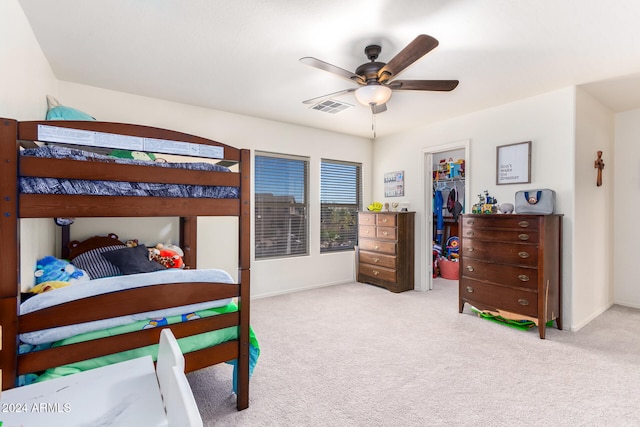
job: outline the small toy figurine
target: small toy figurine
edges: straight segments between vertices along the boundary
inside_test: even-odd
[[[478,199],[479,199],[477,203],[473,205],[472,209],[472,213],[483,213],[483,207],[485,203],[485,198],[482,194],[478,194]]]
[[[481,197],[481,202],[484,201],[484,202],[481,206],[481,213],[489,214],[496,213],[497,213],[497,200],[496,198],[489,195],[488,190],[484,190],[484,197]]]

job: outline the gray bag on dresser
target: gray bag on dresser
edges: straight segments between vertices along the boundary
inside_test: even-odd
[[[515,213],[520,214],[553,214],[555,205],[555,191],[548,189],[539,189],[535,190],[529,190],[517,191],[515,195]]]

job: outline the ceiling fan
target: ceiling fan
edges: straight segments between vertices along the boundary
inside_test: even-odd
[[[438,46],[439,42],[433,37],[422,34],[417,37],[387,63],[376,61],[381,51],[381,45],[368,45],[364,51],[370,62],[360,65],[354,73],[312,57],[304,57],[300,59],[301,63],[332,73],[358,84],[358,88],[347,89],[303,101],[304,104],[312,104],[320,100],[345,94],[355,92],[356,99],[362,104],[370,107],[373,114],[381,113],[387,110],[386,104],[394,91],[450,91],[456,88],[459,82],[458,80],[394,80],[401,72],[423,56]]]

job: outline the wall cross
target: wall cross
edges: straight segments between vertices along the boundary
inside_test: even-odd
[[[596,185],[601,187],[602,183],[602,170],[603,170],[605,166],[604,162],[602,158],[602,151],[598,151],[597,154],[598,157],[593,167],[597,169],[597,178]]]

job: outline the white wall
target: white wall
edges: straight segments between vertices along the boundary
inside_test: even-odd
[[[405,194],[411,205],[411,210],[417,211],[416,226],[416,241],[426,235],[425,197],[431,197],[431,188],[425,191],[422,173],[423,152],[425,148],[456,141],[470,139],[470,161],[466,169],[466,177],[470,185],[470,203],[476,203],[476,195],[486,190],[501,203],[514,201],[515,191],[523,189],[544,188],[554,189],[557,194],[556,212],[564,214],[563,225],[564,254],[571,254],[573,249],[574,205],[574,151],[574,88],[560,90],[431,125],[422,126],[400,134],[376,140],[374,144],[373,199],[384,202],[383,173],[398,170],[405,170]],[[532,140],[532,183],[524,185],[495,185],[496,175],[496,146]],[[567,256],[563,260],[563,291],[564,307],[563,320],[565,329],[582,320],[573,318],[571,307],[573,283],[572,276],[572,258]],[[416,282],[421,278],[420,269],[425,268],[431,257],[431,253],[424,254],[417,243],[416,248]]]
[[[310,235],[310,256],[271,260],[252,261],[252,296],[264,296],[346,282],[354,279],[354,252],[320,254],[319,182],[321,158],[362,162],[364,200],[369,200],[371,192],[370,178],[373,148],[370,140],[313,129],[200,108],[166,101],[127,94],[60,81],[58,100],[63,104],[77,108],[101,120],[141,124],[163,127],[214,139],[232,146],[251,149],[253,154],[257,150],[310,157],[309,213]],[[198,265],[224,268],[229,265],[237,265],[236,250],[229,248],[228,241],[234,242],[238,239],[230,227],[216,228],[217,247],[211,249],[204,255],[199,252]],[[110,230],[119,234],[135,232],[135,225],[122,232]],[[209,235],[210,230],[199,230]]]
[[[0,117],[22,120],[32,120],[43,119],[46,113],[46,94],[55,96],[57,91],[57,81],[32,32],[24,13],[16,0],[2,0],[0,4],[0,78],[3,82],[0,86]],[[22,245],[21,268],[22,276],[21,281],[23,289],[33,285],[34,281],[33,274],[36,259],[50,254],[54,247],[53,224],[52,220],[30,219],[21,221],[20,238],[26,242]]]
[[[0,4],[0,62],[0,75],[3,82],[0,86],[0,117],[4,117],[22,120],[34,120],[43,119],[47,110],[46,94],[56,95],[57,87],[57,81],[32,32],[29,24],[17,0],[3,0]]]
[[[613,226],[612,240],[615,244],[613,261],[614,303],[640,308],[640,290],[637,269],[637,243],[640,239],[640,224],[635,214],[640,206],[640,146],[638,142],[640,136],[640,109],[616,114],[615,125],[615,152],[604,156],[606,172],[609,167],[609,179],[613,179],[612,186],[615,182],[613,200],[611,204],[613,212]],[[603,185],[608,185],[606,180]]]
[[[611,306],[613,302],[613,264],[614,242],[612,238],[613,226],[612,204],[614,184],[613,180],[614,114],[602,105],[581,88],[576,89],[575,193],[575,221],[574,250],[570,253],[565,251],[565,255],[573,258],[574,273],[573,288],[574,328],[579,329]],[[597,171],[594,166],[598,150],[602,151],[605,162],[602,187],[596,186]]]

